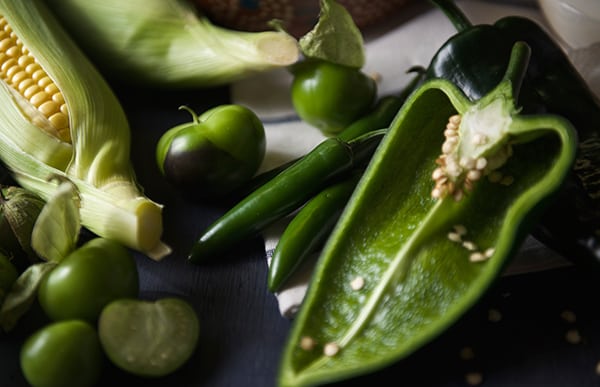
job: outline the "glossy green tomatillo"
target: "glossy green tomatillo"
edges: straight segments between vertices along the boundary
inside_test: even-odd
[[[97,384],[101,374],[104,362],[103,351],[95,327],[88,322],[78,319],[55,322],[41,328],[26,339],[20,351],[20,365],[24,376],[31,387],[51,387],[72,386],[84,387],[93,386]]]
[[[337,64],[329,61],[316,59],[307,59],[306,61],[299,63],[291,70],[294,76],[291,88],[292,102],[297,113],[302,120],[319,129],[326,135],[336,135],[370,110],[375,102],[377,95],[377,86],[375,80],[358,68]]]
[[[255,174],[263,160],[266,149],[266,140],[263,124],[254,112],[241,105],[230,104],[215,107],[198,116],[195,112],[185,106],[181,107],[191,113],[193,121],[172,128],[163,134],[157,145],[156,156],[159,169],[168,181],[183,192],[204,197],[212,197],[228,193],[247,181]]]

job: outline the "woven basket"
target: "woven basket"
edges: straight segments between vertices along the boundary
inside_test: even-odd
[[[248,31],[258,31],[272,29],[268,25],[269,21],[276,19],[281,20],[286,31],[297,38],[303,35],[311,29],[317,21],[319,12],[319,0],[191,0],[197,5],[198,9],[210,18],[215,23],[232,29]],[[349,11],[358,27],[363,31],[396,14],[415,0],[336,0]]]

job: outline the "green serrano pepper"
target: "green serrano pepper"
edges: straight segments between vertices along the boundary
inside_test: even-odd
[[[256,235],[270,224],[297,209],[335,179],[339,178],[368,162],[384,134],[384,130],[371,132],[347,143],[337,138],[328,138],[299,160],[240,201],[205,230],[193,246],[188,257],[189,261],[195,263],[213,260],[219,255],[225,254],[232,244]]]
[[[425,69],[416,66],[407,71],[417,74],[402,91],[397,94],[383,96],[377,102],[370,112],[355,121],[340,133],[336,137],[344,141],[350,141],[372,131],[387,128],[408,96],[418,85],[423,79],[425,75]],[[299,160],[299,158],[297,158],[260,174],[251,179],[249,183],[245,185],[234,193],[236,198],[241,198],[249,194],[267,182]]]
[[[375,106],[369,113],[357,120],[335,137],[343,141],[349,141],[369,132],[380,129],[387,128],[405,100],[408,92],[404,91],[399,95],[390,95],[382,97]],[[235,192],[235,197],[240,198],[246,196],[291,166],[302,157],[299,157],[269,170],[259,174],[250,180],[246,185]],[[415,87],[416,83],[414,80],[409,86],[411,89]]]
[[[292,219],[283,232],[272,255],[268,273],[268,287],[271,292],[277,292],[281,286],[300,265],[308,257],[322,247],[336,223],[340,215],[360,178],[362,171],[358,171],[349,178],[324,189],[307,202]]]

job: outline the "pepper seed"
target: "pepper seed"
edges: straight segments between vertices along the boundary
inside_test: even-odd
[[[487,159],[483,158],[485,157],[481,157],[477,159],[475,163],[475,168],[479,170],[483,170],[487,165]]]
[[[365,281],[363,277],[361,276],[357,276],[351,281],[350,285],[353,290],[359,290],[363,288],[365,284]]]
[[[576,329],[571,329],[566,332],[565,337],[566,341],[570,343],[571,344],[577,344],[581,342],[582,338],[578,330]]]
[[[488,260],[487,259],[484,254],[481,254],[483,253],[476,251],[478,252],[472,252],[474,253],[470,254],[469,259],[471,262],[484,262],[482,261]]]
[[[477,372],[469,372],[465,375],[465,379],[468,385],[475,386],[481,384],[483,380],[483,377],[481,373]]]
[[[323,351],[324,355],[330,357],[334,356],[339,352],[340,348],[338,344],[334,342],[330,342],[325,345]]]
[[[450,241],[459,243],[460,241],[461,243],[462,239],[461,235],[457,232],[449,232],[447,236]]]
[[[464,225],[460,224],[457,224],[453,226],[453,227],[456,232],[457,233],[462,236],[466,235],[467,233],[467,229]]]
[[[303,336],[300,341],[300,345],[299,343],[300,348],[307,351],[311,350],[315,347],[316,343],[314,339],[308,336]]]
[[[470,251],[475,251],[477,248],[476,244],[473,242],[468,240],[463,242],[463,247]]]
[[[458,114],[454,115],[453,114],[450,118],[449,116],[449,122],[453,124],[458,126],[460,124],[461,120],[461,116]]]
[[[560,316],[563,320],[569,323],[575,323],[576,321],[576,316],[574,312],[570,310],[567,309],[567,310],[562,311]]]

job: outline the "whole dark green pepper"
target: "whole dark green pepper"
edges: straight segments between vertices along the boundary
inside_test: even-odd
[[[182,107],[190,112],[193,118],[192,122],[179,125],[165,132],[160,139],[156,148],[156,157],[159,169],[169,182],[186,193],[203,197],[213,197],[228,193],[250,180],[254,176],[263,160],[266,148],[266,140],[263,124],[253,111],[243,106],[231,104],[218,106],[207,111],[198,117],[190,108]]]
[[[360,69],[333,63],[325,60],[313,59],[308,59],[292,67],[293,80],[291,87],[291,95],[294,108],[302,120],[319,129],[326,135],[336,135],[357,119],[369,111],[376,100],[377,92],[377,86],[375,80]]]
[[[600,103],[560,47],[538,24],[527,18],[511,16],[500,19],[492,25],[473,25],[451,0],[430,0],[447,15],[459,32],[448,40],[436,53],[428,68],[427,77],[447,79],[455,84],[472,100],[476,100],[490,91],[501,78],[506,65],[503,59],[508,55],[515,41],[524,41],[531,47],[532,53],[530,64],[524,77],[519,100],[524,113],[552,113],[562,115],[571,121],[578,132],[579,142],[577,161],[560,194],[560,198],[544,215],[532,233],[537,239],[574,262],[585,267],[600,268],[600,199],[597,174],[600,169]]]

